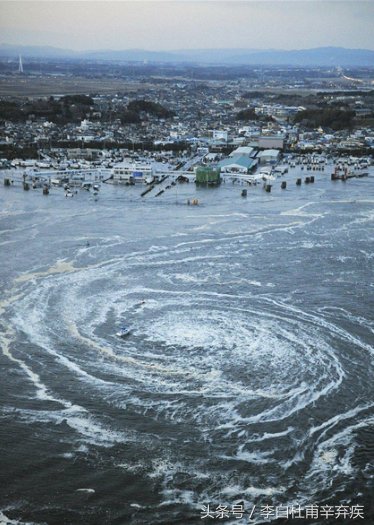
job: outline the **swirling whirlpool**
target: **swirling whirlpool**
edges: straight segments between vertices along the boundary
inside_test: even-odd
[[[195,505],[206,502],[269,500],[279,496],[283,502],[292,488],[305,503],[313,487],[322,492],[333,482],[338,484],[352,467],[351,460],[354,448],[351,439],[357,425],[367,425],[371,420],[362,418],[369,408],[365,402],[347,407],[347,386],[352,372],[347,373],[349,359],[354,361],[354,352],[368,351],[364,344],[330,322],[276,299],[271,292],[260,295],[248,290],[230,292],[230,286],[221,285],[219,292],[206,290],[203,277],[193,279],[176,266],[166,279],[160,271],[154,271],[154,262],[164,261],[164,254],[151,252],[151,263],[146,265],[147,254],[142,254],[142,267],[131,271],[126,261],[116,257],[102,264],[86,268],[69,265],[41,276],[31,274],[18,285],[18,300],[11,306],[13,330],[38,351],[34,356],[29,346],[19,358],[30,370],[38,398],[56,404],[50,410],[20,410],[20,416],[34,422],[40,420],[68,425],[67,440],[75,444],[77,454],[82,444],[108,448],[119,446],[118,464],[136,475],[144,474],[158,483],[163,505]],[[288,472],[307,472],[303,487],[287,486]],[[322,414],[331,399],[345,410],[324,422]],[[123,321],[131,328],[130,336],[119,340],[115,333]],[[135,460],[119,447],[129,443],[138,448]],[[38,360],[38,352],[48,356],[48,368]],[[139,448],[148,452],[139,460]],[[344,353],[344,348],[350,348],[351,357]]]
[[[329,279],[329,258],[321,259],[319,249],[330,255],[333,235],[317,227],[322,215],[304,213],[262,233],[221,231],[217,236],[205,231],[186,237],[161,236],[157,246],[135,244],[119,236],[105,236],[48,267],[41,267],[22,273],[1,305],[4,320],[0,337],[4,356],[16,371],[17,393],[10,396],[1,413],[3,419],[33,430],[35,452],[46,448],[50,464],[44,465],[41,451],[35,460],[35,478],[30,478],[35,500],[47,504],[40,479],[53,485],[62,517],[70,510],[72,523],[94,523],[98,515],[104,523],[131,523],[200,522],[199,510],[202,505],[263,505],[349,502],[369,493],[374,474],[370,462],[374,422],[372,389],[373,351],[369,343],[374,333],[364,314],[344,303],[332,305],[328,295],[321,302],[325,276]],[[294,280],[293,269],[313,251],[312,271]],[[92,517],[72,496],[77,490],[91,494]],[[318,285],[314,286],[315,268],[314,264],[325,264]],[[130,328],[130,334],[122,339],[115,334],[123,323]],[[32,521],[58,523],[34,512]],[[341,271],[342,281],[335,286],[345,287],[350,274]],[[308,242],[297,233],[308,226]],[[277,258],[284,272],[279,275],[273,260]],[[48,477],[51,467],[59,473],[53,481]]]

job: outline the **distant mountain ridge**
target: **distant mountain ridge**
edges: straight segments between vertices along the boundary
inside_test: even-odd
[[[15,56],[21,55],[25,57],[39,58],[64,57],[70,57],[74,55],[74,51],[70,50],[57,48],[52,46],[32,46],[12,45],[1,43],[0,46],[0,57],[12,58]]]
[[[152,51],[140,49],[116,50],[100,50],[80,52],[48,46],[21,46],[0,44],[0,57],[10,59],[21,55],[26,58],[59,58],[87,60],[110,60],[128,62],[172,63],[210,64],[214,65],[223,64],[239,65],[316,66],[357,66],[374,67],[374,50],[362,49],[350,49],[339,47],[324,47],[296,50],[281,50],[269,49],[265,50],[245,49],[208,49],[161,51]]]

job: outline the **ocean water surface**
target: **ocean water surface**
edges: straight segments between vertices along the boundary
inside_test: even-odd
[[[277,179],[269,195],[259,187],[248,188],[248,198],[241,198],[241,185],[226,183],[215,189],[197,188],[192,183],[173,187],[160,197],[140,196],[142,188],[102,185],[98,200],[84,190],[68,200],[60,188],[43,197],[41,190],[23,191],[20,187],[0,188],[0,440],[1,452],[0,489],[0,523],[61,525],[190,524],[216,522],[202,519],[202,508],[242,505],[247,511],[256,508],[251,520],[231,516],[218,521],[230,523],[277,523],[274,517],[259,512],[264,505],[364,505],[365,523],[374,523],[372,497],[374,485],[373,276],[374,177],[331,182],[329,169],[316,173],[316,183],[296,187],[297,169],[285,176],[289,187],[283,191]],[[129,336],[121,340],[115,334],[123,323],[131,328]],[[199,206],[187,206],[187,199],[198,198]],[[320,518],[312,523],[348,522]]]

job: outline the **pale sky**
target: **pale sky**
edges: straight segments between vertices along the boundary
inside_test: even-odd
[[[0,0],[0,43],[31,45],[47,45],[77,50],[108,49],[129,49],[166,50],[210,48],[287,49],[299,49],[326,46],[335,46],[374,49],[374,0],[293,0],[199,1],[195,0],[143,1],[73,1],[34,1]]]

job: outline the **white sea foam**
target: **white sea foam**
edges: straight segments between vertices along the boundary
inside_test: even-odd
[[[270,457],[274,451],[270,450],[263,452],[252,452],[244,450],[245,444],[239,446],[237,453],[229,459],[235,459],[240,461],[244,461],[248,463],[257,464],[259,465],[264,464],[269,464],[277,462],[275,459]]]
[[[172,489],[165,489],[161,491],[164,499],[160,505],[161,507],[169,505],[182,504],[186,504],[193,505],[196,501],[196,496],[195,492],[190,490]]]
[[[36,397],[41,400],[48,401],[55,401],[60,402],[60,400],[50,394],[47,387],[42,382],[39,375],[32,370],[24,361],[18,358],[14,357],[11,351],[10,347],[15,334],[13,329],[8,328],[4,333],[0,333],[0,339],[2,351],[4,355],[11,361],[17,364],[23,371],[29,379],[36,389]]]
[[[76,271],[76,270],[71,263],[66,261],[61,260],[47,270],[43,272],[32,272],[21,275],[15,279],[15,283],[20,283],[38,278],[45,277],[49,275],[57,274],[62,273],[67,273]]]
[[[136,440],[135,434],[131,432],[122,432],[114,430],[99,421],[94,417],[84,408],[76,405],[71,405],[70,407],[60,410],[42,410],[20,409],[13,409],[9,408],[7,412],[25,422],[32,423],[38,422],[45,423],[52,423],[56,425],[65,424],[78,435],[79,439],[85,444],[90,444],[103,447],[111,447],[116,444]],[[69,435],[65,435],[65,440],[70,441]],[[3,411],[6,412],[6,407]]]
[[[257,487],[253,486],[243,487],[239,485],[229,485],[221,490],[221,493],[226,496],[233,497],[240,497],[245,495],[254,497],[263,496],[273,496],[278,494],[282,494],[286,489],[282,486],[278,487]]]
[[[310,479],[317,484],[323,484],[326,477],[349,476],[353,477],[357,467],[354,467],[352,460],[357,445],[354,439],[357,431],[362,428],[372,427],[374,421],[374,417],[368,417],[356,423],[345,426],[343,430],[337,432],[330,437],[323,440],[320,436],[309,471],[306,475],[306,479]]]

